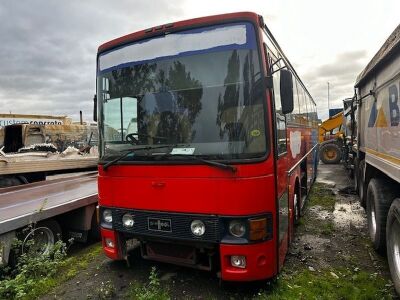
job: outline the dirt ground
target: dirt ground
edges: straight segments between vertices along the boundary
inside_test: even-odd
[[[356,300],[372,287],[363,285],[377,284],[377,288],[367,297],[374,300],[375,294],[388,299],[394,297],[386,260],[375,253],[368,238],[365,213],[352,189],[351,182],[341,165],[326,165],[320,164],[316,185],[304,212],[304,216],[296,230],[295,240],[292,245],[287,256],[283,271],[275,281],[249,284],[230,284],[222,286],[215,274],[172,265],[152,262],[141,259],[138,251],[131,253],[130,266],[123,262],[113,262],[101,254],[97,256],[73,278],[52,290],[41,299],[103,299],[110,295],[114,299],[133,298],[128,289],[132,284],[142,286],[148,284],[150,271],[155,265],[162,290],[166,289],[170,297],[176,299],[242,299],[246,298],[277,299],[308,298],[312,289],[316,291],[311,298],[322,297],[326,291],[325,298],[347,298],[343,291],[348,281],[352,282],[351,287],[353,293],[355,288],[359,293],[354,294]],[[307,283],[313,288],[302,289]],[[333,203],[329,203],[328,199],[334,199]],[[353,299],[352,293],[347,296]],[[366,280],[360,280],[366,276]]]

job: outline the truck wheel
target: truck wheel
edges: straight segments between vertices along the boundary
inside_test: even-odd
[[[9,187],[16,186],[28,183],[27,179],[24,176],[20,175],[18,176],[0,176],[0,188],[4,188]]]
[[[29,253],[37,255],[45,255],[49,254],[52,248],[57,241],[61,239],[61,235],[62,231],[58,223],[54,220],[46,220],[36,224],[33,228],[28,231],[23,240],[22,245],[22,253]]]
[[[389,210],[387,221],[386,229],[387,249],[387,254],[389,267],[393,283],[398,294],[400,295],[400,199],[398,198],[393,201],[393,202]]]
[[[358,186],[359,180],[359,163],[358,158],[355,158],[354,161],[354,172],[353,170],[354,176],[354,188],[357,193],[358,193],[359,185]]]
[[[391,188],[391,184],[387,180],[374,178],[370,180],[367,191],[367,209],[366,207],[368,226],[369,234],[373,244],[375,250],[381,254],[384,254],[386,251],[386,226],[387,214],[391,203],[395,197]]]
[[[365,160],[363,160],[359,162],[359,167],[357,172],[358,180],[358,185],[357,183],[358,189],[358,194],[360,199],[360,203],[362,207],[366,208],[366,202],[367,186],[365,182],[364,174],[365,166]]]
[[[326,164],[336,164],[340,162],[341,158],[341,151],[338,145],[334,143],[329,143],[321,146],[320,151],[320,160]]]

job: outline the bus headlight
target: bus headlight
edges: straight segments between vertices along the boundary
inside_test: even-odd
[[[103,212],[103,220],[107,223],[112,223],[112,211],[109,209],[105,209]]]
[[[246,226],[244,221],[238,220],[234,220],[229,223],[229,230],[230,234],[236,237],[240,237],[239,238],[244,236],[246,232]]]
[[[205,224],[200,220],[195,220],[191,222],[191,232],[196,236],[200,236],[204,235],[205,231]]]
[[[129,228],[133,227],[134,223],[134,219],[133,215],[132,215],[128,213],[124,214],[122,218],[122,222],[124,227]]]

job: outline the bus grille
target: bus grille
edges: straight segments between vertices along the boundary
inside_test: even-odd
[[[185,240],[211,242],[219,242],[220,238],[220,226],[218,218],[215,216],[172,213],[162,213],[136,210],[118,209],[113,209],[113,228],[118,231],[139,235]],[[206,228],[204,235],[200,237],[193,235],[190,228],[191,222],[194,220],[202,220]],[[154,230],[158,228],[149,229],[149,220],[153,221],[161,220],[162,222],[166,222],[170,221],[170,231],[167,227],[160,230]],[[133,214],[135,222],[133,228],[127,228],[122,225],[122,216],[127,213]]]

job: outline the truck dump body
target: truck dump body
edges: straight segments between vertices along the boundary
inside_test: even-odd
[[[45,219],[79,208],[92,204],[97,203],[97,173],[91,173],[68,178],[63,178],[51,181],[47,181],[8,188],[0,189],[0,234],[8,232],[38,221]]]
[[[361,99],[359,111],[359,124],[360,128],[359,145],[360,150],[366,154],[365,158],[367,162],[382,171],[387,175],[398,182],[400,181],[400,136],[399,132],[400,110],[399,96],[400,88],[400,25],[399,25],[364,70],[357,78],[356,88],[358,88],[358,99]]]
[[[394,285],[398,294],[400,294],[400,255],[399,251],[400,243],[400,145],[400,34],[400,24],[390,36],[358,77],[356,82],[357,100],[358,131],[355,164],[355,174],[361,202],[366,208],[369,232],[374,248],[382,254],[386,253]]]

